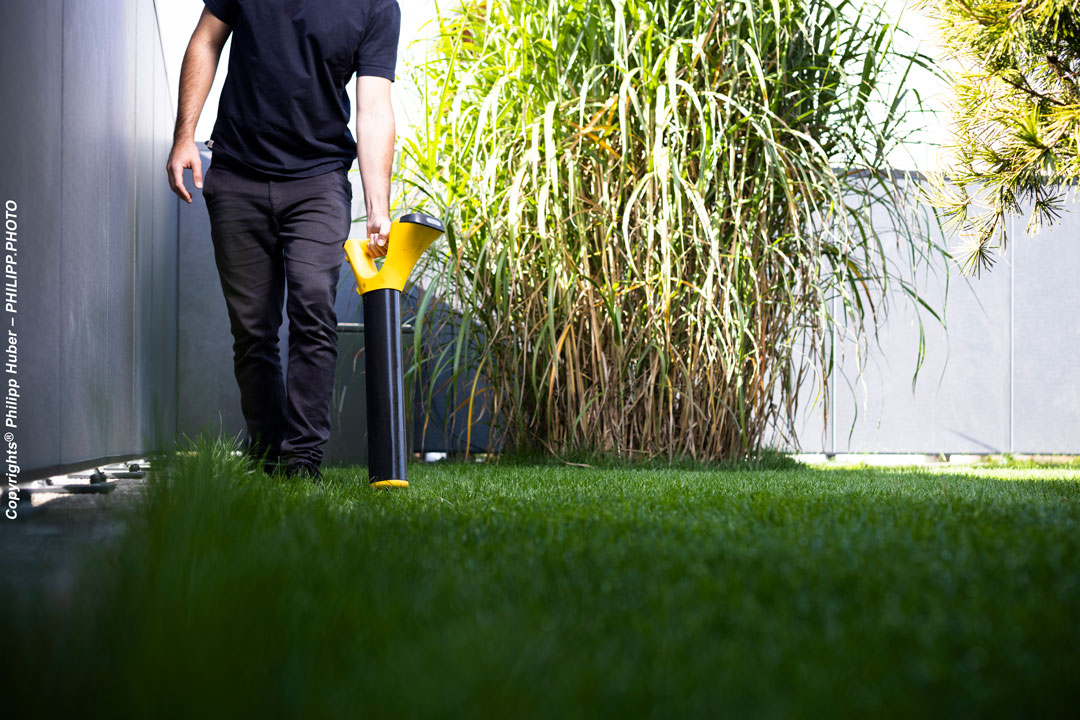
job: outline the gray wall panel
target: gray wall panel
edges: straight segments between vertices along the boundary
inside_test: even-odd
[[[163,170],[172,124],[172,100],[168,93],[153,0],[110,0],[92,3],[75,0],[13,0],[0,5],[0,25],[20,30],[9,35],[0,49],[4,69],[0,109],[5,158],[12,170],[1,179],[3,193],[20,201],[21,322],[26,324],[19,361],[29,390],[22,403],[22,468],[30,477],[51,468],[144,452],[148,416],[141,395],[149,387],[164,395],[162,429],[171,434],[175,427],[176,259],[176,202],[169,197]]]
[[[178,372],[181,399],[178,416],[179,432],[192,436],[205,429],[214,434],[235,435],[242,432],[244,427],[232,365],[232,341],[225,302],[215,264],[206,208],[200,190],[194,190],[192,205],[182,204],[180,210],[179,262],[180,276],[178,291],[180,312],[179,325]],[[204,172],[210,165],[210,151],[202,150]],[[189,172],[185,181],[192,187]]]
[[[146,421],[154,445],[161,445],[174,435],[176,412],[176,272],[176,204],[179,200],[167,185],[167,178],[163,166],[171,145],[172,127],[175,117],[171,107],[170,94],[163,64],[155,64],[154,95],[155,118],[154,151],[159,179],[153,183],[154,209],[152,252],[151,324],[148,362],[153,371],[150,387],[150,414]],[[155,56],[160,57],[160,45],[155,45]]]
[[[153,342],[154,325],[152,316],[154,211],[154,186],[164,175],[163,164],[157,156],[155,138],[156,106],[153,102],[156,66],[151,60],[154,56],[156,44],[155,10],[151,3],[139,2],[136,6],[136,50],[139,60],[135,68],[135,82],[137,94],[135,144],[136,149],[137,181],[134,191],[137,210],[135,256],[135,295],[139,300],[133,307],[136,357],[134,405],[136,414],[140,420],[138,441],[140,447],[153,446],[152,431],[147,424],[152,415],[150,401],[152,384],[155,380],[155,370],[150,352]]]
[[[934,439],[928,447],[928,452],[1003,452],[1009,450],[1010,434],[1009,412],[1010,398],[1009,327],[1004,320],[1010,302],[1009,293],[1010,278],[1004,267],[999,274],[970,282],[954,275],[946,312],[947,335],[938,332],[939,349],[929,348],[928,352],[940,357],[919,380],[919,395],[933,402],[935,420]],[[944,366],[944,375],[935,374],[936,368]]]
[[[1080,284],[1077,279],[1080,262],[1080,216],[1074,203],[1072,212],[1063,216],[1060,224],[1033,237],[1023,237],[1024,221],[1019,219],[1014,222],[1009,254],[1014,265],[1014,416],[1014,446],[1017,453],[1080,452]]]
[[[60,141],[62,96],[59,81],[62,68],[62,0],[26,0],[0,3],[0,27],[19,29],[6,35],[0,46],[0,67],[4,67],[0,105],[0,135],[3,139],[5,172],[0,174],[0,203],[11,198],[19,204],[19,305],[15,320],[20,349],[18,382],[24,387],[16,439],[20,448],[20,461],[24,470],[57,464],[60,458],[60,297],[59,267],[64,260],[56,244],[61,235],[63,200],[59,181],[62,171]],[[10,326],[10,314],[3,314],[4,323]],[[42,83],[42,77],[54,78],[58,81]]]
[[[829,417],[826,417],[827,401],[831,395],[831,388],[824,388],[820,375],[813,375],[808,372],[807,379],[800,390],[794,429],[802,452],[815,453],[830,453],[834,451],[833,444],[832,419],[836,411],[828,407]],[[771,448],[791,448],[790,438],[785,442],[779,432],[766,433],[764,445]],[[809,343],[804,342],[800,344],[803,353],[809,352]]]
[[[107,237],[110,231],[108,184],[102,176],[111,155],[112,130],[108,125],[108,93],[102,91],[110,81],[105,48],[109,37],[109,6],[105,3],[90,3],[68,0],[64,7],[63,40],[64,44],[62,142],[63,171],[60,177],[64,199],[64,219],[60,243],[63,262],[61,266],[61,395],[67,408],[61,415],[61,456],[65,462],[96,458],[107,445],[108,363],[109,359],[107,286],[108,278]]]
[[[164,280],[163,262],[164,254],[160,237],[165,228],[163,220],[164,204],[168,201],[159,183],[153,181],[151,185],[152,197],[151,233],[146,247],[149,261],[148,275],[150,280],[149,295],[145,300],[149,310],[149,321],[148,334],[144,339],[144,361],[149,372],[147,404],[146,427],[154,442],[158,441],[164,408],[163,395],[165,388],[163,381],[164,358],[162,353],[161,328],[163,314],[160,289]],[[151,152],[154,159],[159,159],[162,134],[161,122],[167,122],[166,114],[162,111],[161,104],[167,91],[162,74],[155,63],[153,83],[153,94],[147,101],[153,108],[154,116]],[[160,160],[156,165],[162,175]]]
[[[132,140],[135,136],[135,21],[136,3],[128,1],[108,4],[110,33],[106,44],[108,64],[107,84],[108,88],[107,124],[111,138],[126,141],[112,142],[105,178],[108,185],[110,224],[105,240],[107,244],[107,296],[109,360],[106,412],[107,445],[114,447],[135,447],[135,420],[133,382],[135,348],[132,314],[136,203],[134,191],[136,145]]]
[[[879,344],[872,345],[864,358],[859,357],[852,342],[843,342],[843,372],[836,383],[836,452],[983,453],[1009,450],[1009,338],[1007,320],[1009,273],[1000,271],[971,286],[937,262],[937,267],[909,278],[932,308],[946,307],[946,329],[929,313],[897,288],[890,293],[888,317],[879,334]],[[885,242],[890,260],[898,267],[905,261],[894,240]],[[918,363],[921,321],[926,356],[913,389],[912,384]],[[875,221],[883,228],[886,221],[883,213]],[[948,298],[945,302],[946,282],[951,280]],[[942,242],[935,230],[935,241]]]

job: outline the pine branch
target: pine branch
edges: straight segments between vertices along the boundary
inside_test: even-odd
[[[1031,87],[1026,78],[1022,73],[1018,73],[1024,82],[1021,84],[1003,75],[999,77],[1004,83],[1033,97],[1048,103],[1056,105],[1060,107],[1065,105],[1065,103],[1053,97],[1040,92]]]
[[[1068,89],[1071,100],[1075,100],[1080,99],[1080,92],[1072,78],[1077,73],[1067,72],[1068,68],[1066,68],[1056,56],[1048,53],[1045,57],[1048,64],[1053,69],[1055,73]]]

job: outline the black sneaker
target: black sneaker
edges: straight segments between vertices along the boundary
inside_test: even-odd
[[[319,483],[322,478],[321,472],[317,466],[308,462],[301,461],[289,464],[285,471],[286,476],[292,478],[309,479],[314,483]]]
[[[268,476],[272,476],[277,472],[284,469],[283,465],[276,461],[271,461],[261,462],[255,459],[249,459],[249,464],[244,474],[251,476],[255,476],[260,474]]]
[[[250,446],[244,450],[244,454],[255,469],[261,469],[264,474],[269,475],[273,475],[276,470],[281,469],[280,456],[268,450],[259,451],[255,448]]]

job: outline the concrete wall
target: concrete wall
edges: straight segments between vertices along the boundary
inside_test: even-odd
[[[6,0],[0,4],[0,26],[5,30],[0,49],[0,135],[6,167],[0,175],[0,200],[18,204],[18,312],[5,314],[1,322],[18,331],[18,380],[23,387],[16,438],[23,475],[30,477],[67,466],[144,453],[176,432],[176,272],[177,202],[168,187],[164,170],[174,120],[153,0]]]

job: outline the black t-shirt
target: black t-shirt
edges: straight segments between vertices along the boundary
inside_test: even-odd
[[[214,163],[273,177],[307,177],[350,166],[356,155],[356,141],[349,127],[351,105],[345,88],[354,73],[359,76],[379,76],[394,81],[400,17],[397,0],[203,0],[215,17],[232,26],[232,46],[227,74],[210,143]]]

